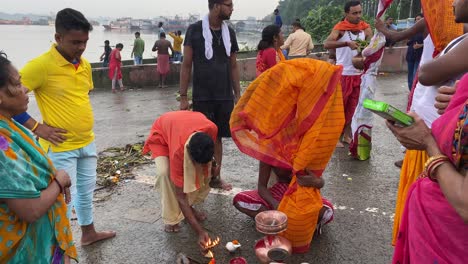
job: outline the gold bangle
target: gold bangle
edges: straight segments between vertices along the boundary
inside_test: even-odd
[[[426,170],[430,165],[432,163],[437,160],[443,159],[447,159],[448,161],[448,157],[446,155],[440,154],[438,155],[436,155],[431,157],[425,162],[424,166],[424,170]]]
[[[32,129],[31,130],[32,132],[36,132],[35,131],[39,125],[39,122],[36,121],[36,122]]]

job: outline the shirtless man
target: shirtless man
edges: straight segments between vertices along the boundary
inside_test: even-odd
[[[152,49],[153,52],[157,51],[158,52],[157,63],[157,70],[160,76],[159,81],[160,81],[159,86],[160,88],[167,87],[165,86],[165,82],[168,72],[169,74],[170,67],[169,60],[170,62],[169,53],[169,49],[171,50],[171,54],[174,54],[174,51],[171,42],[166,39],[166,35],[164,32],[160,33],[160,39],[156,41]]]

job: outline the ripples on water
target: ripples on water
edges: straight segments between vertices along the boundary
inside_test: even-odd
[[[0,25],[0,37],[1,35],[0,50],[4,51],[12,62],[19,68],[25,65],[29,60],[38,56],[48,50],[54,41],[55,28],[52,26],[34,26],[12,25]],[[97,62],[103,51],[104,41],[109,40],[112,46],[120,42],[125,46],[122,53],[124,59],[131,59],[130,56],[134,39],[134,33],[129,31],[105,31],[102,26],[96,26],[94,30],[90,33],[90,37],[88,43],[84,56],[91,62]],[[256,34],[238,34],[238,41],[241,49],[246,46],[251,48],[255,47],[260,39],[261,33]],[[156,32],[148,32],[142,31],[141,36],[145,41],[146,46],[145,49],[144,58],[150,58],[155,56],[156,54],[150,51],[157,38]],[[172,41],[172,38],[168,36],[168,40]]]

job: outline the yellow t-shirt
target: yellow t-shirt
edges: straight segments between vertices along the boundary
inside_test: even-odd
[[[174,51],[182,52],[182,48],[183,38],[174,34],[171,32],[169,32],[169,35],[174,39],[174,43],[173,47]]]
[[[73,150],[81,148],[91,143],[94,139],[94,134],[93,130],[94,120],[92,108],[89,97],[89,91],[93,89],[92,72],[90,63],[82,57],[78,69],[64,58],[56,49],[56,44],[54,44],[49,51],[32,60],[20,71],[22,82],[30,91],[34,91],[38,106],[45,123],[51,126],[61,128],[67,130],[66,137],[66,141],[59,145],[55,146],[44,139],[40,139],[41,146],[48,152],[50,146],[54,152],[60,152]]]

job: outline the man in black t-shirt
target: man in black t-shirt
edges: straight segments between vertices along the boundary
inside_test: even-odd
[[[218,126],[218,138],[215,144],[215,151],[214,156],[217,166],[210,185],[214,188],[221,188],[228,191],[233,187],[220,179],[220,171],[222,160],[222,137],[230,137],[229,119],[234,106],[240,97],[240,89],[239,72],[236,54],[239,50],[235,33],[224,21],[229,19],[233,11],[233,0],[208,0],[209,14],[203,20],[190,25],[186,32],[184,46],[184,59],[181,70],[180,91],[181,96],[180,105],[180,110],[188,110],[187,92],[193,66],[193,110],[204,114]]]

